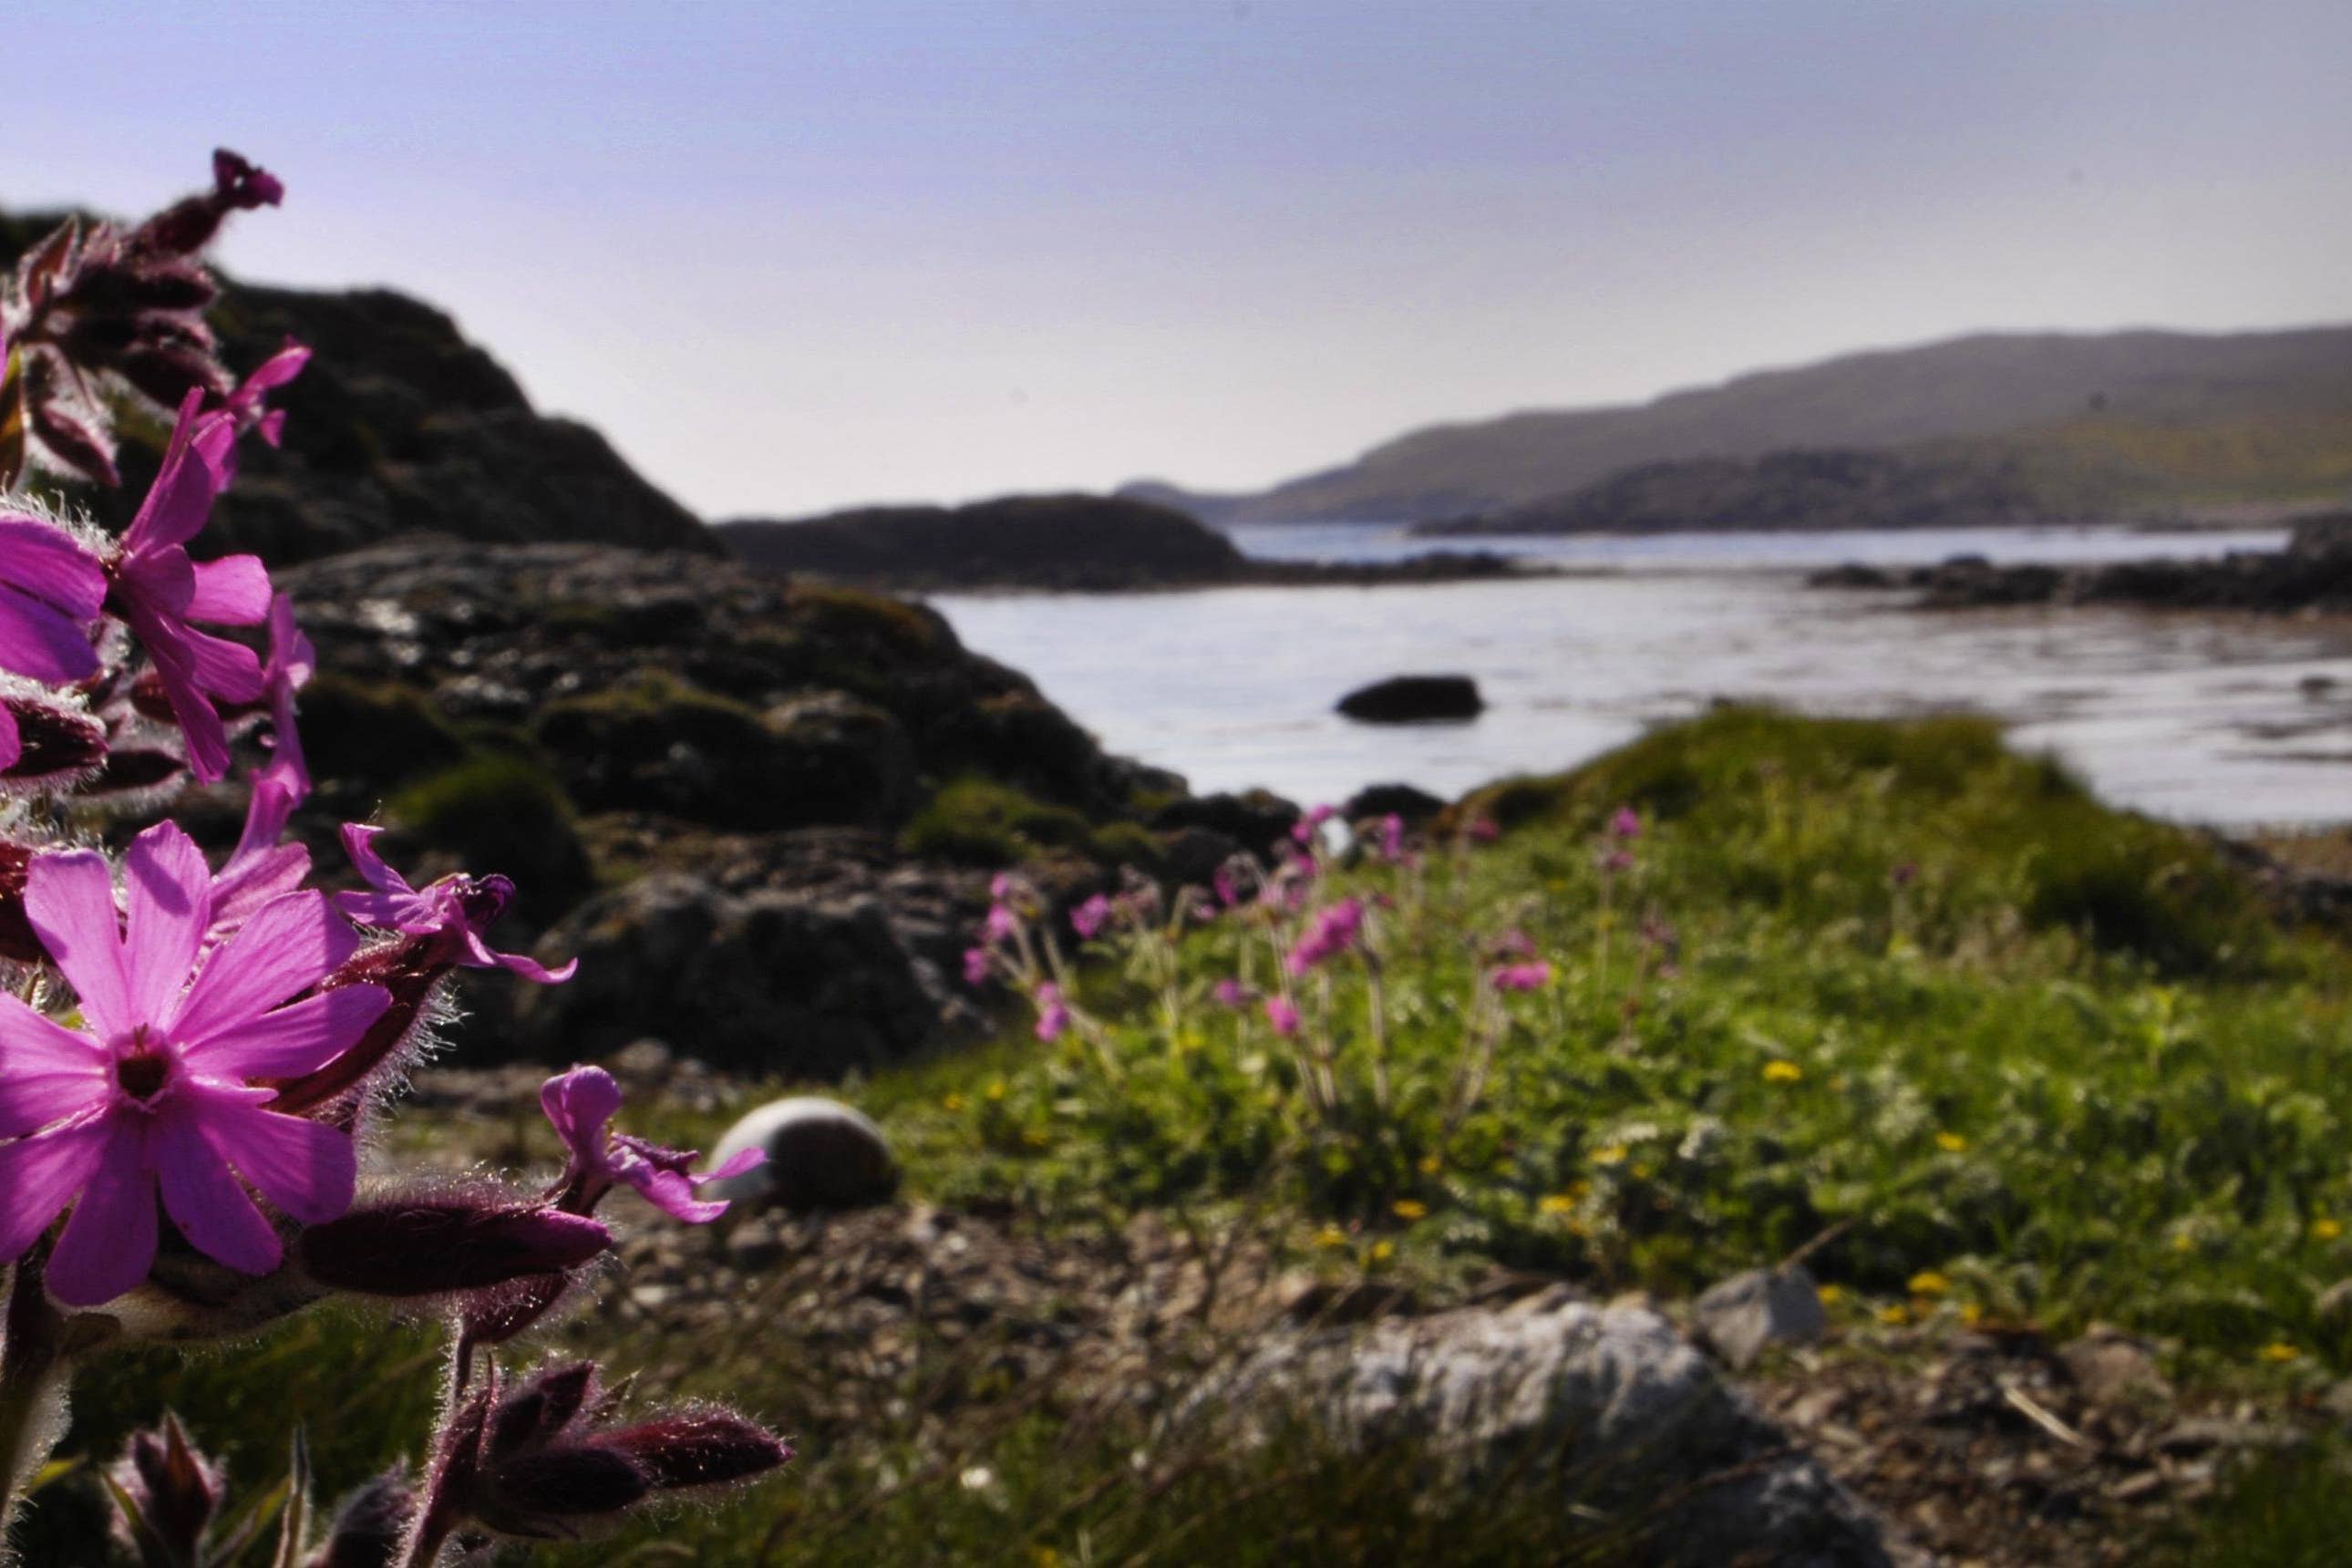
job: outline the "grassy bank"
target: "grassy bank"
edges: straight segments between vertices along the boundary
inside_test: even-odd
[[[720,1274],[702,1309],[634,1310],[624,1277],[562,1338],[648,1367],[648,1393],[726,1394],[804,1439],[793,1473],[740,1502],[547,1562],[1125,1562],[1173,1536],[1182,1561],[1297,1561],[1300,1521],[1397,1546],[1447,1542],[1450,1561],[1555,1561],[1612,1551],[1608,1527],[1557,1507],[1431,1514],[1411,1502],[1412,1456],[1377,1475],[1302,1447],[1273,1458],[1184,1451],[1152,1436],[1153,1404],[1234,1331],[1213,1303],[1132,1363],[1045,1374],[1011,1352],[1059,1321],[1076,1343],[1117,1317],[1082,1281],[1115,1275],[1146,1226],[1214,1293],[1219,1269],[1387,1280],[1440,1300],[1507,1269],[1675,1297],[1806,1247],[1849,1345],[1865,1352],[1925,1324],[2036,1323],[2056,1337],[2100,1321],[2158,1338],[2179,1382],[2284,1400],[2352,1371],[2352,1335],[2315,1306],[2320,1289],[2352,1273],[2352,1076],[2341,1071],[2352,1023],[2340,938],[2282,927],[2199,837],[2106,811],[2054,765],[2011,754],[1978,721],[1823,722],[1730,710],[1654,735],[1570,775],[1495,784],[1465,809],[1502,827],[1492,844],[1446,837],[1406,867],[1367,858],[1327,872],[1312,899],[1366,898],[1378,966],[1339,960],[1295,984],[1307,1026],[1297,1041],[1210,994],[1222,977],[1275,984],[1266,942],[1230,916],[1187,936],[1172,976],[1155,945],[1105,949],[1075,987],[1081,1025],[1046,1045],[1019,1018],[996,1044],[850,1087],[900,1146],[910,1194],[1019,1237],[1033,1274],[1077,1248],[1036,1310],[914,1340],[879,1372],[817,1275]],[[424,1341],[327,1320],[169,1376],[170,1400],[257,1485],[283,1472],[272,1438],[295,1403],[330,1481],[347,1484],[398,1451],[382,1437]],[[1553,968],[1548,985],[1504,998],[1475,984],[1505,931],[1521,931]],[[81,1447],[103,1452],[133,1416],[110,1393],[154,1383],[100,1378],[81,1405]],[[326,1359],[374,1375],[309,1405],[299,1368]],[[706,1142],[723,1118],[645,1108],[642,1130]],[[1466,1041],[1492,1040],[1492,1061],[1465,1095]],[[1630,805],[1639,836],[1610,830]]]

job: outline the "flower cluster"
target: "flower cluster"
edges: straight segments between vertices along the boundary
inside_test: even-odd
[[[0,1531],[58,1417],[75,1359],[125,1342],[241,1336],[333,1296],[443,1314],[456,1343],[433,1468],[415,1485],[390,1476],[348,1505],[327,1542],[285,1542],[277,1561],[341,1563],[336,1540],[373,1540],[414,1568],[497,1538],[548,1538],[669,1489],[747,1478],[784,1462],[782,1443],[733,1413],[702,1409],[621,1423],[585,1363],[506,1388],[493,1352],[569,1297],[610,1252],[614,1232],[594,1212],[616,1184],[688,1224],[724,1211],[694,1188],[756,1163],[756,1153],[697,1174],[694,1156],[612,1130],[621,1094],[602,1069],[575,1067],[541,1093],[568,1163],[545,1187],[361,1176],[361,1149],[421,1054],[457,969],[493,969],[546,985],[572,974],[489,942],[515,892],[505,877],[453,874],[417,887],[384,861],[374,826],[345,824],[341,842],[362,889],[331,895],[310,887],[310,852],[288,829],[312,790],[296,700],[317,656],[257,556],[191,556],[247,435],[275,444],[285,419],[264,397],[297,376],[309,351],[291,343],[238,381],[219,362],[203,314],[215,290],[197,257],[229,212],[279,203],[284,188],[267,172],[223,152],[212,188],[132,228],[68,226],[29,254],[0,294]],[[222,1479],[171,1422],[134,1439],[112,1489],[124,1536],[145,1560],[207,1562]],[[146,401],[173,419],[153,484],[119,538],[24,491],[31,474],[116,483],[113,413],[121,400]],[[182,783],[226,779],[240,743],[257,748],[243,834],[216,865],[175,820],[154,821],[113,856],[63,826],[153,810]],[[267,652],[223,631],[253,627]]]

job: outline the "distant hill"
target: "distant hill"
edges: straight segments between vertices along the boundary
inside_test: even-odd
[[[1418,524],[1413,531],[1429,535],[1514,533],[1546,534],[1833,529],[1969,528],[2062,521],[2074,514],[2038,488],[2023,462],[2001,452],[1930,456],[1889,451],[1832,449],[1777,452],[1756,459],[1703,458],[1636,466],[1564,496],[1460,519]]]
[[[1702,458],[1751,459],[1791,448],[1928,448],[1965,442],[1970,462],[2010,458],[2034,491],[2076,504],[2175,508],[2252,500],[2307,501],[2338,499],[2352,483],[2352,326],[2214,335],[2141,331],[2096,335],[1986,334],[1916,347],[1847,355],[1805,367],[1761,372],[1634,405],[1527,413],[1419,430],[1376,447],[1353,462],[1244,497],[1210,497],[1200,514],[1220,522],[1343,521],[1415,522],[1496,511],[1568,496],[1631,468]],[[1155,481],[1157,497],[1181,505],[1186,492]]]
[[[211,318],[230,369],[243,374],[293,336],[318,351],[300,378],[271,400],[289,413],[282,451],[246,442],[238,479],[198,543],[211,552],[254,549],[277,563],[306,560],[406,534],[438,533],[481,542],[582,542],[719,554],[724,549],[695,515],[641,477],[590,426],[535,412],[512,376],[434,307],[390,290],[316,291],[267,288],[227,280]],[[127,426],[121,490],[82,489],[76,499],[109,523],[126,522],[152,474],[163,432],[151,428],[144,448]],[[59,215],[0,216],[0,268],[56,226]]]

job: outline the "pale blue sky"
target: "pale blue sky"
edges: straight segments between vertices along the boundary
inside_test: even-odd
[[[857,3],[111,4],[107,0],[13,0],[0,205],[82,201],[137,213],[200,181],[212,145],[233,145],[286,177],[288,205],[239,222],[222,259],[259,280],[397,285],[447,307],[550,407],[593,421],[655,479],[709,516],[1113,483],[1147,473],[1202,487],[1253,487],[1339,460],[1416,424],[1640,396],[1762,365],[1985,328],[2242,327],[2352,319],[2352,3],[2339,0],[1634,0],[1577,4],[862,0]]]

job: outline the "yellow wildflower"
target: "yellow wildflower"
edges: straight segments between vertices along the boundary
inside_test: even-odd
[[[1414,1221],[1425,1217],[1429,1211],[1426,1204],[1415,1199],[1401,1199],[1391,1203],[1391,1211],[1397,1217],[1409,1221]]]
[[[1559,1193],[1544,1195],[1538,1202],[1538,1207],[1540,1214],[1550,1216],[1561,1216],[1572,1213],[1578,1200],[1568,1193]]]
[[[1938,1148],[1947,1152],[1955,1153],[1965,1152],[1969,1146],[1968,1139],[1964,1136],[1948,1131],[1937,1132],[1935,1141]]]
[[[1622,1145],[1610,1145],[1595,1151],[1591,1157],[1592,1163],[1599,1165],[1614,1165],[1623,1163],[1628,1157],[1628,1149]]]
[[[1907,1307],[1898,1303],[1882,1307],[1877,1313],[1878,1321],[1889,1326],[1900,1326],[1907,1322],[1910,1315]]]
[[[2333,1217],[2322,1217],[2313,1221],[2310,1226],[2310,1234],[2315,1239],[2322,1241],[2332,1241],[2343,1237],[2344,1226]]]
[[[1369,1249],[1368,1255],[1370,1261],[1374,1263],[1385,1262],[1393,1256],[1394,1250],[1393,1243],[1384,1238],[1374,1242]]]
[[[1833,1283],[1820,1285],[1817,1289],[1817,1296],[1823,1308],[1833,1307],[1841,1301],[1843,1296],[1842,1287]]]
[[[1907,1289],[1915,1296],[1940,1296],[1949,1291],[1951,1283],[1948,1277],[1935,1270],[1924,1270],[1914,1275],[1908,1282]]]
[[[2187,1253],[2194,1249],[2196,1244],[2194,1239],[2186,1230],[2176,1234],[2171,1244],[2176,1251]]]
[[[941,1102],[944,1109],[952,1113],[961,1112],[966,1109],[967,1102],[964,1096],[957,1092],[950,1092],[943,1097]]]
[[[1801,1067],[1791,1061],[1778,1059],[1766,1063],[1763,1070],[1763,1076],[1766,1081],[1773,1083],[1793,1083],[1801,1080],[1803,1074]]]
[[[1418,1168],[1422,1174],[1433,1176],[1439,1174],[1443,1168],[1443,1162],[1439,1155],[1432,1153],[1423,1156],[1418,1163]]]
[[[1313,1242],[1319,1248],[1333,1249],[1344,1247],[1348,1239],[1346,1234],[1337,1225],[1326,1224],[1316,1232]]]
[[[2296,1346],[2282,1342],[2273,1342],[2263,1346],[2257,1353],[2263,1361],[2277,1363],[2284,1363],[2298,1360],[2302,1352]]]
[[[1960,1321],[1965,1326],[1975,1327],[1983,1318],[1983,1308],[1978,1303],[1972,1301],[1962,1304],[1959,1312]]]
[[[992,1080],[988,1085],[985,1091],[988,1099],[992,1101],[1003,1101],[1010,1091],[1005,1080],[1000,1078]]]

